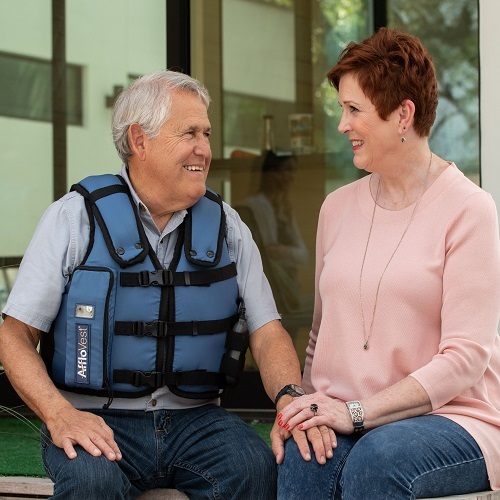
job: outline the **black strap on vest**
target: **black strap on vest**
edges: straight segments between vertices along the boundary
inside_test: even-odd
[[[209,385],[221,387],[227,385],[223,374],[214,372],[208,372],[204,370],[200,370],[177,372],[149,372],[122,370],[116,369],[113,373],[113,381],[116,383],[123,383],[130,384],[136,387],[147,386],[155,388],[167,385],[181,386],[184,385]],[[192,397],[196,397],[195,393]]]
[[[78,184],[72,186],[71,190],[75,190],[81,194],[86,198],[93,204],[102,198],[109,196],[116,193],[123,193],[129,195],[130,191],[126,185],[112,185],[99,188],[94,191],[90,193],[86,192],[85,188],[84,188]]]
[[[210,334],[229,331],[234,324],[238,319],[238,314],[219,320],[194,321],[188,322],[170,322],[164,321],[142,322],[135,322],[115,321],[115,335],[127,335],[139,337],[143,337],[147,336],[161,338],[170,336],[185,335],[195,336],[198,335]]]
[[[237,275],[236,264],[233,262],[218,269],[212,270],[173,272],[169,270],[147,271],[141,271],[136,273],[120,272],[120,284],[125,287],[142,286],[201,286],[226,280],[236,276]]]

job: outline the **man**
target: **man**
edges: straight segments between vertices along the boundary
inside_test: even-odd
[[[119,176],[98,176],[85,179],[71,192],[50,206],[41,220],[20,267],[16,283],[3,312],[4,322],[0,327],[0,358],[13,387],[44,423],[43,430],[52,440],[42,439],[42,458],[55,486],[55,498],[134,498],[142,491],[157,487],[174,487],[198,498],[274,498],[276,476],[275,463],[283,460],[283,441],[290,435],[275,424],[272,435],[274,455],[243,421],[218,406],[218,391],[237,377],[234,366],[241,368],[240,351],[244,350],[244,335],[233,336],[228,321],[236,322],[241,298],[246,309],[251,354],[258,364],[267,394],[277,401],[278,411],[301,392],[288,385],[301,383],[300,367],[290,338],[282,327],[261,264],[260,257],[249,232],[232,209],[207,191],[205,184],[211,160],[208,92],[198,81],[179,73],[163,71],[140,78],[119,96],[113,112],[113,138],[124,165]],[[304,458],[310,459],[308,437],[320,462],[331,455],[332,440],[327,431],[305,433],[293,432]],[[45,363],[36,350],[41,337]]]

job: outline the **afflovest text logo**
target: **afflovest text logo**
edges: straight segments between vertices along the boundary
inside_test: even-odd
[[[89,378],[90,358],[90,325],[82,324],[76,324],[76,341],[77,345],[76,354],[76,382],[80,384],[89,384],[90,382]]]

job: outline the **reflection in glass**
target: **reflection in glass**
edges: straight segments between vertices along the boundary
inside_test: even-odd
[[[270,150],[263,158],[258,192],[248,198],[240,205],[236,207],[242,218],[251,228],[255,240],[259,247],[265,268],[265,272],[274,291],[279,311],[284,314],[294,313],[304,308],[298,270],[299,266],[306,263],[308,259],[308,251],[301,235],[295,218],[292,201],[290,197],[290,187],[294,181],[297,159],[291,155],[278,156]]]
[[[51,61],[33,58],[10,53],[0,52],[0,115],[4,116],[52,122],[52,75]],[[67,123],[73,125],[83,125],[82,67],[74,64],[68,64],[66,70],[66,78],[68,83],[67,102]]]
[[[360,173],[352,165],[352,152],[349,142],[339,135],[337,129],[341,114],[341,109],[337,101],[337,93],[326,79],[326,73],[337,61],[339,55],[349,42],[362,40],[372,34],[372,0],[321,0],[313,3],[312,14],[312,37],[311,56],[313,60],[312,73],[313,80],[315,133],[314,142],[320,152],[331,153],[326,159],[326,172],[325,195],[343,185],[353,181],[359,177]]]
[[[292,335],[299,358],[303,360],[312,318],[314,283],[314,255],[316,224],[320,207],[326,193],[358,177],[358,172],[352,165],[352,153],[347,142],[337,134],[338,117],[336,95],[325,79],[325,75],[347,43],[353,39],[363,39],[371,33],[371,0],[329,0],[282,2],[270,2],[239,0],[222,0],[222,126],[224,138],[220,156],[213,159],[209,181],[238,211],[251,230],[262,254],[263,264],[286,329]],[[273,115],[274,151],[279,157],[287,158],[294,150],[298,153],[289,172],[282,166],[273,171],[260,156],[264,126],[262,116]],[[307,121],[307,136],[303,130],[298,138],[296,122],[300,115],[302,122]],[[286,255],[282,253],[284,246],[290,250]]]
[[[17,275],[18,266],[4,266],[0,268],[0,310],[2,310],[5,305],[8,296],[11,290]],[[0,318],[0,322],[2,321]]]
[[[398,27],[419,37],[428,49],[434,60],[438,79],[439,101],[436,121],[431,131],[430,146],[440,156],[455,163],[474,182],[479,183],[479,70],[478,2],[473,0],[418,0],[388,0],[388,24],[392,27]]]

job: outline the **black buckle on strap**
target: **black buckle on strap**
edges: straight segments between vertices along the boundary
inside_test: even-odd
[[[165,286],[172,285],[174,280],[174,276],[171,270],[167,270],[151,271],[143,270],[138,273],[138,285],[144,287],[153,285],[156,286]]]
[[[131,385],[136,387],[140,387],[146,385],[150,387],[156,388],[160,387],[164,385],[163,380],[163,374],[159,372],[150,372],[132,371],[131,374]]]
[[[137,337],[165,337],[167,332],[168,326],[167,322],[161,321],[155,321],[151,322],[136,322],[132,324],[132,334]]]

